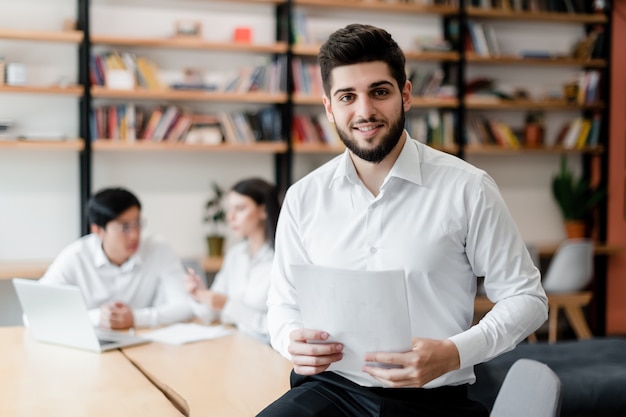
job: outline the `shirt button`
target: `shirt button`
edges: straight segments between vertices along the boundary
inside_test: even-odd
[[[371,247],[370,250],[370,254],[375,254],[377,253],[377,249],[375,247]]]

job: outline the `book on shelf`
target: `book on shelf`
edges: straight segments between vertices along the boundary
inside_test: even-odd
[[[180,113],[180,111],[177,106],[173,105],[169,105],[163,112],[152,134],[150,139],[154,141],[160,141],[164,140],[166,136],[169,131],[173,126]]]
[[[182,112],[177,119],[165,138],[165,141],[170,142],[177,142],[185,140],[188,133],[192,125],[193,115],[189,113]]]
[[[160,106],[153,110],[146,124],[145,130],[144,130],[142,138],[144,140],[152,140],[155,132],[163,115],[164,109]]]
[[[323,142],[331,146],[338,146],[342,144],[341,140],[334,125],[330,123],[325,113],[320,113],[314,116],[314,120],[316,124],[321,129],[321,135]]]

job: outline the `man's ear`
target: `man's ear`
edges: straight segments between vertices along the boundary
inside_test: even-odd
[[[334,124],[335,123],[334,116],[332,112],[331,102],[329,98],[328,98],[325,93],[322,98],[327,118],[329,122]]]
[[[98,234],[99,235],[104,232],[104,228],[100,227],[99,225],[95,224],[91,223],[93,224],[90,224],[90,232],[94,234]]]
[[[408,80],[407,80],[402,90],[403,103],[404,111],[406,112],[410,109],[412,100],[412,83]]]

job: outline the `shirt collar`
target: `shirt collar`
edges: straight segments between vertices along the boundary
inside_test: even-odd
[[[422,183],[421,167],[419,149],[419,143],[411,138],[406,131],[406,139],[401,152],[388,175],[383,184],[387,183],[390,178],[395,177],[409,181],[419,185],[423,184]],[[331,187],[336,180],[344,178],[354,184],[361,183],[347,148],[342,155],[330,183]]]

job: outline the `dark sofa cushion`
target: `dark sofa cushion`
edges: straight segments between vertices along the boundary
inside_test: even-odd
[[[626,415],[626,338],[596,338],[588,340],[558,342],[554,344],[539,342],[534,344],[522,343],[513,350],[475,367],[477,382],[470,386],[469,392],[471,397],[481,402],[491,409],[500,386],[510,366],[519,358],[530,358],[546,364],[558,375],[562,383],[562,416],[611,415]]]

